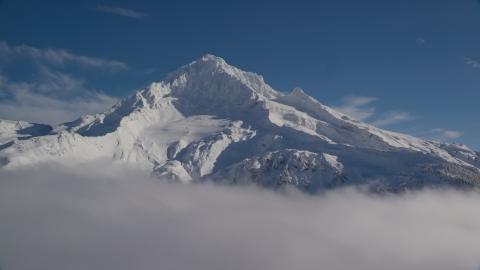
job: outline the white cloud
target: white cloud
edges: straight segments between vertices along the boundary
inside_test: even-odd
[[[72,54],[64,50],[41,49],[25,45],[11,47],[4,41],[0,41],[0,59],[6,60],[1,64],[6,64],[10,60],[18,60],[19,56],[34,62],[36,70],[32,81],[10,81],[7,76],[3,75],[0,69],[0,119],[19,120],[37,123],[49,124],[55,127],[61,123],[74,120],[82,115],[99,113],[106,110],[116,103],[118,99],[97,91],[86,89],[84,80],[63,72],[59,72],[54,68],[64,67],[68,64],[104,69],[112,71],[128,69],[127,65],[121,62]]]
[[[405,121],[413,120],[414,118],[407,112],[397,111],[393,111],[387,113],[382,117],[370,123],[371,125],[376,126],[383,126],[392,124],[396,124]]]
[[[358,120],[364,120],[368,118],[373,120],[368,121],[368,124],[379,127],[397,124],[402,122],[414,120],[415,118],[411,113],[403,111],[391,111],[379,114],[374,114],[376,108],[372,106],[367,106],[372,102],[377,100],[377,98],[352,95],[342,98],[342,106],[332,106],[332,108],[340,112]],[[447,130],[437,128],[431,130],[418,132],[416,131],[417,136],[431,140],[438,141],[446,141],[459,138],[464,133],[459,131]]]
[[[332,106],[332,108],[357,120],[362,121],[373,116],[374,116],[375,108],[372,106],[367,106],[372,102],[378,99],[374,97],[367,97],[361,96],[351,95],[346,97],[342,98],[342,106]],[[415,119],[408,112],[396,111],[392,111],[390,112],[384,113],[381,117],[370,123],[371,125],[378,126],[383,126],[391,124],[396,124],[401,122],[410,120]]]
[[[457,131],[447,130],[439,128],[435,128],[430,131],[428,137],[429,137],[434,140],[441,141],[442,141],[460,138],[463,133],[464,132]]]
[[[0,214],[2,221],[0,228],[0,261],[2,269],[32,269],[40,267],[46,269],[159,269],[231,269],[297,269],[301,270],[318,269],[387,269],[391,270],[408,269],[436,270],[465,269],[478,269],[480,262],[478,255],[480,248],[480,218],[478,211],[480,196],[479,192],[441,191],[428,190],[399,196],[368,196],[350,189],[334,191],[318,196],[309,196],[297,193],[280,194],[251,187],[228,187],[209,184],[197,185],[174,185],[152,180],[122,165],[96,161],[95,164],[70,165],[42,164],[20,170],[0,170]]]
[[[4,58],[8,57],[8,56],[13,53],[12,52],[10,46],[4,41],[0,41],[0,56],[2,56]]]
[[[148,17],[148,14],[128,9],[118,7],[114,7],[102,5],[97,5],[97,10],[116,14],[137,19],[144,19]]]
[[[119,99],[107,95],[101,92],[90,91],[84,88],[84,82],[67,74],[56,72],[43,68],[40,73],[42,76],[38,81],[30,82],[10,82],[6,76],[0,76],[0,119],[19,120],[36,123],[50,124],[54,127],[61,123],[74,120],[82,115],[99,113],[106,110],[116,103]]]
[[[444,130],[443,134],[445,137],[450,139],[459,138],[463,133],[464,132],[454,131],[447,131],[449,130],[445,131]]]
[[[371,116],[374,112],[374,107],[366,107],[364,106],[378,99],[377,98],[351,95],[346,97],[342,98],[342,106],[332,106],[332,108],[336,110],[357,120],[363,120]]]
[[[420,45],[424,45],[426,42],[424,39],[419,37],[419,38],[416,39],[416,44]]]
[[[480,67],[480,63],[479,63],[476,61],[466,57],[461,57],[461,60],[462,58],[465,62],[467,66],[468,65],[472,67],[473,68],[478,68]]]
[[[25,45],[21,45],[13,47],[10,47],[6,41],[0,41],[0,56],[7,58],[14,56],[18,56],[27,57],[37,62],[52,64],[58,66],[63,67],[68,63],[76,64],[81,66],[88,67],[107,69],[114,71],[121,70],[127,70],[128,66],[122,62],[86,56],[72,54],[64,50],[45,49],[41,49]]]

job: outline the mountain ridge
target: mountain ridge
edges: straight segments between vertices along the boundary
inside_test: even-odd
[[[320,189],[348,185],[361,185],[375,183],[372,188],[386,190],[401,187],[417,188],[427,185],[440,185],[445,182],[454,185],[480,186],[480,161],[479,154],[462,145],[433,142],[398,133],[382,130],[356,120],[324,105],[297,88],[287,95],[276,91],[265,83],[262,76],[249,72],[245,72],[227,64],[223,59],[212,55],[206,55],[201,58],[174,71],[161,80],[120,101],[109,110],[99,114],[82,116],[76,120],[59,125],[48,133],[24,139],[13,136],[0,142],[0,164],[4,167],[20,167],[26,164],[68,156],[80,161],[101,157],[105,157],[129,163],[150,172],[153,177],[185,182],[211,180],[218,182],[242,183],[251,182],[274,188],[291,185],[313,192]]]

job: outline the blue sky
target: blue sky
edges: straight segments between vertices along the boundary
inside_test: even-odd
[[[277,90],[287,92],[298,86],[322,103],[354,115],[359,119],[386,129],[434,140],[463,143],[475,150],[480,150],[480,88],[480,2],[472,0],[443,0],[287,1],[83,1],[49,0],[43,1],[3,0],[0,4],[0,118],[54,124],[75,119],[80,115],[104,111],[122,98],[154,81],[159,81],[168,73],[208,53],[222,57],[231,65],[263,75],[267,83]]]

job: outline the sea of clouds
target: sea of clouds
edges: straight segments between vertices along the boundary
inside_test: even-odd
[[[97,162],[77,166],[46,163],[15,170],[0,169],[0,269],[71,269],[183,269],[209,270],[262,269],[391,269],[449,269],[478,269],[480,263],[480,193],[476,191],[464,192],[449,190],[427,190],[399,195],[368,195],[354,189],[341,189],[317,195],[308,195],[293,191],[276,192],[251,186],[223,186],[210,183],[190,185],[169,183],[149,178],[145,173],[119,164]]]

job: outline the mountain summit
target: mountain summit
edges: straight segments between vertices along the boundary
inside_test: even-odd
[[[402,134],[386,131],[355,120],[323,105],[296,87],[289,95],[277,92],[265,83],[262,76],[241,70],[229,65],[221,58],[211,55],[205,56],[173,72],[160,81],[119,102],[109,110],[100,114],[82,116],[75,121],[62,124],[52,130],[37,124],[29,136],[22,135],[19,126],[34,127],[28,123],[18,124],[9,122],[0,128],[0,165],[8,169],[42,161],[68,158],[77,162],[106,158],[130,164],[149,172],[153,177],[184,182],[211,180],[218,182],[239,183],[256,183],[262,186],[277,188],[292,185],[309,192],[314,192],[320,189],[351,185],[368,185],[371,189],[396,191],[408,188],[419,188],[429,185],[480,186],[480,153],[475,152],[462,145],[433,142]]]

